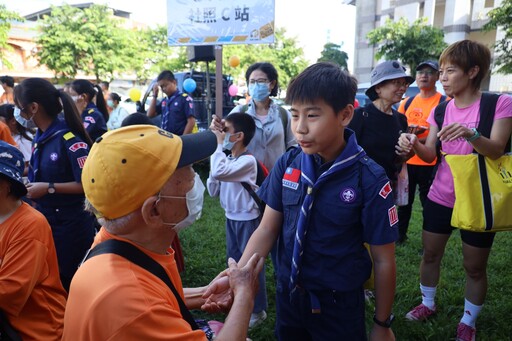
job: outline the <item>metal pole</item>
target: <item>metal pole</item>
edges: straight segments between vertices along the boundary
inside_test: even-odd
[[[215,113],[218,117],[223,118],[223,84],[222,61],[222,45],[216,45],[214,50],[215,54],[216,66],[215,90],[216,88],[215,95]]]
[[[211,121],[212,112],[211,93],[210,77],[209,66],[209,61],[206,61],[206,102],[207,116],[208,128],[210,127]]]

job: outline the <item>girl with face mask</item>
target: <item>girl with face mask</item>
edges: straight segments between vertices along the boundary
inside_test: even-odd
[[[83,209],[84,197],[81,179],[81,173],[92,142],[82,124],[76,107],[69,95],[56,89],[50,82],[39,78],[28,78],[14,89],[14,116],[19,123],[26,128],[38,127],[33,140],[33,148],[28,171],[27,198],[34,201],[36,207],[47,219],[52,229],[52,233],[56,248],[61,281],[67,291],[72,278],[86,251],[91,245],[94,235],[94,217]],[[60,112],[64,112],[64,121],[58,118]]]
[[[108,107],[112,108],[107,124],[107,128],[111,131],[120,127],[123,121],[129,114],[126,109],[120,106],[121,97],[117,93],[111,92],[108,97],[107,102]]]
[[[68,89],[68,93],[73,99],[81,115],[82,122],[84,127],[91,138],[94,141],[108,130],[106,124],[109,118],[106,102],[101,89],[98,84],[95,86],[87,80],[79,79],[72,82]]]
[[[278,72],[272,64],[265,62],[260,62],[250,66],[246,72],[246,80],[251,98],[248,105],[240,105],[234,108],[230,114],[239,112],[246,113],[252,116],[256,125],[256,131],[254,137],[247,147],[250,152],[270,170],[271,170],[279,157],[285,152],[287,148],[295,144],[295,140],[291,131],[290,123],[291,117],[290,113],[285,109],[278,106],[270,97],[278,95]]]

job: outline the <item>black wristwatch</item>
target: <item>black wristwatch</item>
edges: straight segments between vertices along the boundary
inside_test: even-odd
[[[392,323],[393,322],[395,318],[393,314],[391,312],[391,314],[385,321],[381,321],[377,319],[375,314],[374,313],[373,319],[374,323],[382,327],[386,328],[390,328]]]
[[[47,192],[50,194],[54,194],[56,191],[55,187],[53,182],[50,182],[48,186]]]

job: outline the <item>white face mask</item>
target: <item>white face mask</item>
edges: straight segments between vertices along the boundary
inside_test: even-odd
[[[185,199],[187,204],[188,212],[188,216],[180,222],[176,223],[163,223],[164,225],[173,226],[174,231],[177,233],[183,229],[189,226],[199,219],[202,211],[203,202],[205,187],[200,178],[196,172],[195,176],[193,188],[188,192],[187,192],[185,197],[167,196],[159,195],[159,198],[166,198]]]

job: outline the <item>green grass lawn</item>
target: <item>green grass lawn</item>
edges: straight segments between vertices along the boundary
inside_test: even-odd
[[[409,310],[420,302],[419,289],[419,271],[421,244],[421,204],[416,199],[407,242],[396,249],[397,275],[397,287],[393,310],[396,318],[393,328],[397,340],[454,340],[457,325],[462,315],[464,300],[463,292],[465,279],[462,264],[461,244],[459,233],[455,231],[449,241],[443,261],[441,277],[437,292],[437,300],[438,314],[426,323],[407,322],[404,317]],[[187,287],[201,286],[206,284],[222,270],[226,267],[225,244],[225,220],[224,213],[220,206],[218,198],[210,198],[206,192],[202,216],[193,226],[179,233],[185,258],[186,270],[182,274],[183,284]],[[512,273],[510,263],[512,256],[512,237],[510,233],[503,232],[497,234],[491,254],[488,267],[489,287],[486,302],[477,322],[477,338],[482,341],[486,340],[491,341],[512,340],[512,319],[509,320],[512,313]],[[263,324],[248,333],[252,341],[275,340],[273,332],[275,317],[275,290],[273,282],[273,270],[271,262],[268,258],[266,263],[267,289],[269,301],[268,318]],[[224,315],[212,316],[194,310],[194,316],[223,321]],[[370,326],[373,308],[370,304],[367,308],[367,321]]]

